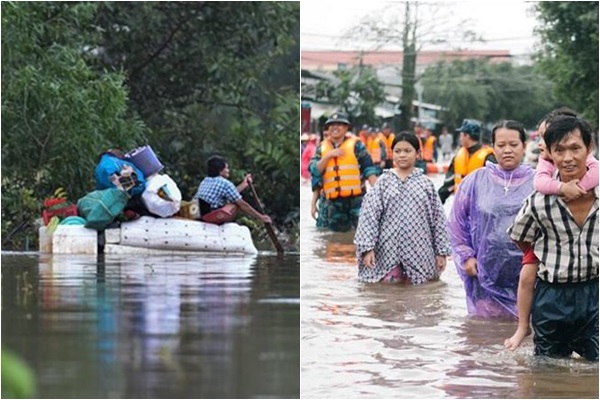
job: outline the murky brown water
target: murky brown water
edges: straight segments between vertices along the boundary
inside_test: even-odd
[[[540,360],[532,356],[533,348],[531,335],[515,353],[503,349],[504,338],[511,336],[516,323],[467,319],[463,287],[453,263],[449,263],[440,281],[420,286],[370,285],[358,283],[352,233],[344,234],[318,231],[309,215],[311,192],[307,185],[301,189],[301,397],[307,398],[598,398],[598,364],[580,360]],[[441,185],[441,176],[433,176],[437,185]]]
[[[26,360],[35,372],[38,386],[37,396],[46,398],[298,398],[299,391],[299,256],[293,255],[281,258],[267,254],[249,258],[191,257],[138,257],[132,260],[122,256],[108,256],[104,259],[87,256],[47,256],[2,254],[2,346],[12,350]]]
[[[463,288],[451,262],[439,282],[419,286],[365,285],[357,282],[352,235],[318,231],[309,215],[310,188],[301,187],[301,254],[281,258],[267,254],[249,258],[159,257],[128,259],[119,255],[100,259],[84,256],[39,256],[35,254],[2,254],[2,345],[22,356],[35,371],[40,398],[294,398],[396,398],[598,398],[598,364],[579,360],[539,360],[532,356],[531,336],[517,352],[504,351],[502,343],[514,330],[515,323],[467,319]]]

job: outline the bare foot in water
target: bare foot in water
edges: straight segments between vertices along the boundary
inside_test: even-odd
[[[516,331],[513,336],[505,340],[504,345],[507,349],[514,351],[521,343],[525,337],[531,334],[531,330],[528,326],[525,330],[525,328],[518,327]]]

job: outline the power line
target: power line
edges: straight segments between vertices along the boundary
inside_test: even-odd
[[[361,57],[358,56],[349,60],[339,61],[332,60],[313,57],[301,54],[301,61],[317,63],[320,65],[329,65],[333,66],[339,64],[345,64],[358,65],[357,59]],[[506,58],[508,63],[509,58],[513,59],[518,58],[530,57],[536,53],[532,52],[522,52],[520,53],[511,53],[510,56],[498,55],[494,55],[477,57],[473,57],[474,59],[493,58]],[[363,61],[364,65],[377,66],[398,66],[402,64],[402,60],[398,60],[397,62],[376,63],[370,64]],[[441,58],[439,61],[451,62],[453,60],[452,55],[448,55],[448,59]],[[465,57],[469,55],[459,55],[455,57]],[[431,63],[426,65],[434,65],[438,62]],[[311,50],[315,52],[320,50]],[[430,51],[433,52],[439,53],[436,51]]]
[[[342,35],[338,35],[319,33],[305,33],[301,32],[301,36],[319,37],[333,39],[349,39],[349,37]],[[531,36],[521,36],[517,37],[509,37],[499,38],[483,39],[484,42],[492,42],[507,41],[528,40],[535,39]],[[372,42],[376,40],[363,39],[363,41],[368,41]]]

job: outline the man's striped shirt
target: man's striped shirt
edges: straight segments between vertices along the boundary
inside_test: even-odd
[[[532,242],[535,254],[540,261],[537,275],[544,281],[556,283],[562,283],[583,282],[598,278],[599,256],[598,186],[594,189],[595,199],[582,227],[578,226],[566,203],[560,197],[553,195],[546,195],[535,192],[526,199],[512,226],[507,230],[512,240],[519,242]]]

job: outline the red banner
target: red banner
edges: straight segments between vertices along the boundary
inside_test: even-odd
[[[301,132],[299,133],[310,132],[311,130],[311,123],[310,125],[311,116],[310,118],[311,113],[311,109],[310,104],[304,103],[303,101],[301,108]]]

